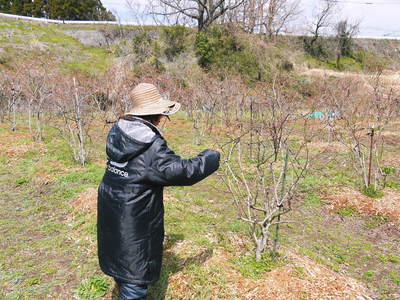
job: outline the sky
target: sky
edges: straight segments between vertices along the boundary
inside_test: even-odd
[[[346,18],[352,21],[360,22],[360,26],[359,37],[395,37],[400,38],[400,0],[332,0],[338,3],[339,12],[336,16],[336,20]],[[126,6],[126,0],[102,0],[103,5],[116,14],[120,21],[135,21],[135,13]],[[311,19],[316,7],[323,1],[319,0],[301,0],[301,5],[302,15],[300,20],[303,25]],[[131,2],[135,2],[142,5],[148,2],[144,0],[131,0]]]

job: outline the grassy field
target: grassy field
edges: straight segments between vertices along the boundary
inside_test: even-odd
[[[2,20],[0,23],[0,41],[1,45],[0,58],[0,65],[9,66],[13,66],[14,64],[32,60],[40,61],[41,57],[50,57],[53,62],[61,71],[68,72],[79,72],[86,75],[93,75],[105,72],[110,62],[111,57],[106,47],[85,47],[76,39],[58,30],[57,26],[47,25],[39,25],[25,22],[7,21]]]
[[[343,158],[340,170],[330,162],[327,153],[326,164],[319,166],[302,184],[295,210],[285,218],[293,222],[283,226],[279,260],[273,261],[266,255],[261,263],[254,262],[251,242],[247,236],[247,226],[237,219],[230,197],[223,187],[217,174],[192,187],[168,188],[165,196],[166,216],[166,235],[164,262],[161,279],[151,290],[150,299],[242,299],[262,299],[281,282],[302,282],[301,286],[287,299],[321,299],[328,296],[339,299],[355,289],[345,285],[353,277],[377,299],[398,299],[400,280],[400,238],[399,225],[386,216],[368,215],[351,206],[336,207],[328,200],[332,192],[339,193],[344,185],[354,190],[352,173]],[[105,162],[104,145],[107,128],[99,126],[93,131],[92,161],[82,168],[73,161],[67,145],[52,128],[47,128],[43,143],[33,141],[24,122],[19,122],[17,132],[10,132],[8,123],[0,124],[0,199],[1,233],[0,254],[0,297],[6,299],[43,299],[47,298],[70,299],[76,298],[85,299],[110,298],[113,282],[98,269],[96,251],[96,188],[102,177]],[[171,147],[185,157],[194,155],[203,148],[211,147],[213,143],[196,146],[191,142],[193,135],[190,122],[181,114],[169,123],[165,133]],[[312,278],[310,271],[325,267],[323,274],[341,277],[331,281]],[[390,144],[390,155],[398,155],[398,144]],[[321,294],[315,294],[319,286],[316,282],[327,285]],[[275,274],[286,274],[284,279]],[[207,141],[219,138],[214,136]]]

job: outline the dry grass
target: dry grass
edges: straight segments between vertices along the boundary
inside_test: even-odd
[[[75,211],[84,211],[90,215],[92,215],[96,213],[97,205],[97,188],[93,187],[90,187],[81,193],[75,198],[73,199],[71,204]]]
[[[338,142],[326,142],[318,141],[314,141],[310,143],[309,142],[308,147],[311,149],[315,151],[322,152],[330,150],[331,151],[333,150],[337,152],[344,152],[348,150],[344,145]]]
[[[211,270],[214,268],[222,269],[227,278],[227,286],[224,288],[229,291],[229,295],[221,297],[221,286],[216,285],[214,290],[206,299],[210,299],[299,299],[371,299],[372,295],[364,285],[353,279],[345,275],[338,274],[323,266],[317,264],[309,259],[285,250],[285,255],[289,258],[290,262],[288,265],[274,269],[273,271],[266,273],[260,280],[254,280],[243,277],[233,266],[231,260],[234,255],[222,248],[217,248],[213,252],[210,258],[206,260],[201,264],[201,268],[206,272],[212,274]],[[165,299],[195,299],[196,296],[191,289],[191,284],[193,284],[193,274],[184,271],[180,271],[170,276],[168,289],[175,297],[168,297]],[[190,248],[190,242],[184,241],[169,250],[177,254],[187,253]]]
[[[5,154],[9,159],[18,159],[22,156],[29,151],[34,150],[38,151],[42,153],[48,152],[43,143],[33,141],[30,134],[26,132],[19,132],[21,131],[11,132],[10,130],[10,134],[7,134],[7,138],[0,139],[0,149],[1,153]]]
[[[330,203],[330,209],[334,210],[341,207],[350,206],[355,208],[359,212],[363,214],[388,216],[392,220],[399,224],[400,224],[400,191],[387,188],[383,197],[376,199],[368,197],[358,191],[348,187],[341,187],[329,190],[329,195],[326,195],[322,198]]]

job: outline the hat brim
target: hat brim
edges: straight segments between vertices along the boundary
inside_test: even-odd
[[[160,99],[159,101],[146,105],[139,106],[135,107],[130,111],[126,114],[131,115],[139,116],[152,115],[164,115],[168,116],[174,114],[179,111],[180,107],[181,109],[181,104],[177,102],[163,99]]]

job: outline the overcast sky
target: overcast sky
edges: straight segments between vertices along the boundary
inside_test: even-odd
[[[335,0],[340,4],[340,13],[337,17],[343,19],[343,17],[356,21],[360,21],[360,31],[359,36],[381,37],[385,36],[392,37],[400,37],[400,0]],[[121,21],[135,21],[133,14],[127,7],[125,4],[126,0],[102,0],[103,5],[118,15]],[[301,0],[302,14],[302,18],[306,20],[311,17],[315,8],[322,0]],[[149,2],[142,0],[136,0],[137,3],[144,3]]]

